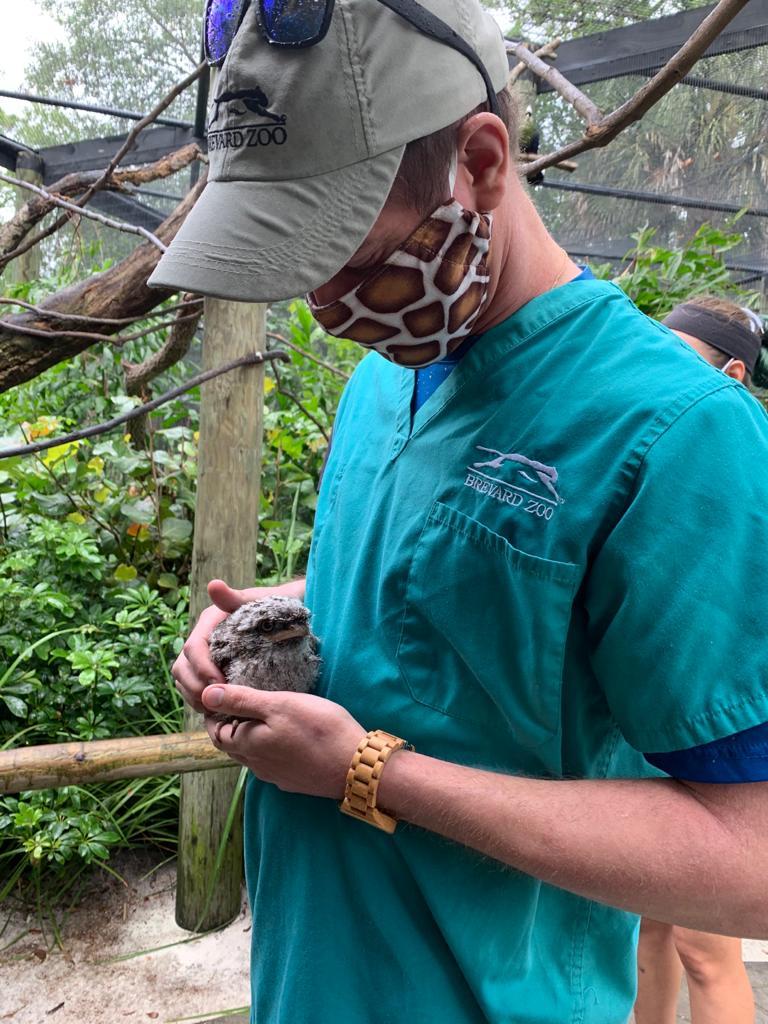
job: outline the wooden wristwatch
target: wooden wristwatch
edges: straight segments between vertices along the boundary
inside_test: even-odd
[[[391,754],[410,745],[404,740],[381,730],[369,731],[359,744],[351,763],[346,780],[345,795],[339,806],[342,812],[359,820],[364,821],[390,834],[394,833],[397,823],[397,819],[378,810],[376,805],[379,782],[385,765]]]

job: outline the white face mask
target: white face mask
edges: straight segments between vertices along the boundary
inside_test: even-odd
[[[728,370],[731,366],[736,361],[732,356],[724,366],[719,368],[722,373],[726,375]]]

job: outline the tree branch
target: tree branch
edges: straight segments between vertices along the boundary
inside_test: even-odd
[[[125,142],[98,180],[92,185],[81,199],[79,203],[84,204],[109,181],[113,172],[117,167],[125,155],[129,152],[137,138],[146,127],[153,123],[174,100],[208,70],[208,65],[206,61],[202,61],[188,76],[174,86],[164,98],[157,104],[153,110],[140,121],[136,123],[129,133]]]
[[[190,310],[202,304],[203,298],[197,298],[169,306],[163,307],[156,311],[150,311],[126,318],[113,318],[85,316],[72,313],[62,313],[17,299],[8,297],[0,296],[0,305],[15,305],[30,311],[38,313],[46,319],[62,319],[72,322],[92,323],[101,325],[120,326],[127,326],[143,319],[148,319],[161,316],[184,309]]]
[[[67,336],[68,329],[82,324],[82,320],[69,321],[63,316],[56,332],[52,332],[50,322],[45,318],[52,313],[84,315],[102,322],[105,335],[117,334],[117,325],[110,321],[139,318],[165,301],[174,293],[172,289],[150,288],[146,282],[160,258],[157,249],[145,243],[140,245],[124,260],[104,272],[70,286],[46,299],[42,304],[45,313],[24,313],[5,318],[6,327],[0,328],[0,392],[35,377],[51,366],[88,348],[96,339],[84,339]],[[158,236],[167,246],[173,238],[204,187],[207,178],[204,174],[197,184],[167,219],[155,230]],[[19,328],[41,329],[47,332],[44,339],[25,335]]]
[[[556,51],[562,42],[562,39],[557,38],[536,50],[533,55],[538,58],[551,57],[556,57]],[[523,72],[528,69],[528,64],[521,60],[510,73],[508,81],[508,87],[512,86],[518,79]]]
[[[184,357],[188,351],[203,313],[202,305],[195,313],[185,316],[179,315],[174,322],[168,339],[161,349],[141,363],[136,364],[123,361],[127,394],[132,396],[141,395],[144,389],[149,382]]]
[[[111,179],[104,187],[112,191],[124,191],[124,186],[129,184],[138,186],[169,177],[203,157],[197,143],[191,143],[149,165],[114,172]],[[53,209],[53,204],[40,198],[32,198],[7,222],[0,227],[0,254],[8,253],[20,244],[29,231]],[[61,196],[74,196],[80,194],[101,177],[102,171],[69,174],[48,186],[48,191]]]
[[[521,152],[517,157],[517,162],[525,164],[529,164],[541,159],[537,154]],[[578,164],[572,161],[566,160],[560,160],[555,166],[559,169],[572,173],[578,169]],[[528,169],[524,168],[524,173],[528,174]]]
[[[225,365],[202,373],[192,378],[184,384],[169,391],[149,402],[143,404],[111,420],[53,439],[0,450],[0,460],[31,454],[105,433],[110,431],[139,416],[145,415],[174,399],[214,378],[241,367],[275,361],[289,362],[290,358],[286,352],[279,350],[264,353],[260,352],[251,353]]]
[[[0,172],[0,180],[12,185],[32,192],[42,197],[52,205],[67,210],[80,217],[84,217],[119,231],[136,235],[142,236],[154,245],[163,253],[167,251],[167,247],[151,232],[146,228],[115,220],[90,210],[85,209],[58,196],[34,184]]]
[[[582,138],[559,149],[555,152],[539,158],[527,167],[526,174],[533,174],[556,164],[565,158],[571,157],[591,149],[605,146],[631,124],[637,121],[684,77],[717,37],[746,4],[749,0],[721,0],[702,22],[697,29],[661,70],[628,101],[607,116],[589,120],[585,133]]]
[[[602,116],[598,108],[589,98],[567,79],[555,68],[547,64],[521,43],[507,43],[507,51],[512,53],[519,58],[523,65],[535,73],[576,109],[578,113],[590,123],[599,122]]]
[[[203,313],[203,307],[201,303],[194,314],[190,317],[179,314],[174,323],[168,338],[160,350],[139,364],[123,362],[127,395],[146,397],[145,391],[149,382],[163,372],[176,364],[187,354]],[[147,439],[147,425],[152,425],[145,413],[135,420],[131,431],[133,444],[137,447],[143,447]],[[149,441],[151,447],[152,437],[150,428]],[[154,458],[150,461],[154,468]]]
[[[102,189],[110,179],[113,172],[122,159],[131,148],[139,134],[158,117],[181,93],[198,79],[209,68],[206,61],[199,64],[195,70],[175,86],[156,106],[150,113],[134,125],[124,143],[103,173],[86,191],[77,201],[77,206],[84,206],[96,192]],[[0,271],[11,261],[27,252],[42,240],[53,234],[66,224],[69,218],[63,217],[57,219],[51,226],[39,232],[12,251],[0,257]]]
[[[322,434],[326,442],[329,443],[330,439],[326,430],[313,414],[309,412],[297,396],[283,387],[282,380],[276,365],[273,365],[272,369],[276,380],[278,393],[281,394],[293,402],[299,409],[318,429]]]
[[[110,343],[118,347],[130,341],[139,339],[162,329],[175,326],[179,321],[199,320],[202,312],[194,312],[183,316],[162,322],[126,335],[113,335],[94,332],[85,332],[73,330],[45,330],[37,328],[31,328],[0,319],[0,329],[12,330],[27,337],[35,337],[56,340],[82,339],[94,343]]]
[[[292,342],[283,336],[272,332],[267,332],[267,337],[275,340],[281,344],[287,346],[321,367],[345,380],[349,380],[350,376],[340,369],[312,354],[300,346]]]

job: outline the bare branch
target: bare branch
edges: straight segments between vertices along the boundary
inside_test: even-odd
[[[578,164],[572,161],[563,160],[554,165],[559,169],[572,173],[578,169]],[[524,164],[530,164],[541,158],[536,154],[521,152],[517,157],[517,161]],[[528,173],[528,169],[525,167],[525,173]]]
[[[273,365],[272,369],[276,380],[278,393],[291,400],[310,421],[314,423],[325,439],[326,443],[330,442],[329,436],[325,428],[312,413],[310,413],[297,396],[283,387],[281,377],[278,370],[277,365]]]
[[[710,45],[746,4],[749,0],[721,0],[702,22],[699,27],[659,72],[628,101],[607,116],[589,124],[582,138],[561,148],[555,152],[539,158],[527,167],[527,174],[534,174],[563,160],[591,149],[605,146],[631,124],[637,121],[675,85],[686,75]]]
[[[84,205],[109,179],[125,155],[129,152],[137,138],[145,128],[152,124],[177,97],[209,70],[207,62],[203,61],[185,78],[174,86],[166,96],[157,104],[153,110],[140,121],[136,123],[129,133],[125,142],[98,180],[92,185],[79,202]]]
[[[138,186],[169,177],[203,157],[197,143],[191,143],[149,165],[114,172],[111,179],[104,187],[111,191],[124,191],[125,184]],[[0,253],[6,253],[18,246],[31,229],[53,209],[53,204],[36,197],[30,199],[8,222],[0,227]],[[48,192],[61,196],[69,197],[79,195],[102,176],[102,170],[69,174],[48,186]]]
[[[156,311],[150,311],[125,318],[111,318],[80,315],[73,313],[63,313],[14,298],[0,296],[0,305],[14,305],[39,314],[46,319],[61,319],[71,322],[76,322],[115,326],[127,326],[141,320],[164,316],[172,312],[184,309],[190,310],[195,307],[203,305],[203,298],[197,298],[161,308]]]
[[[554,90],[570,103],[577,111],[590,124],[600,121],[602,115],[598,108],[589,98],[567,79],[555,68],[547,64],[521,43],[511,43],[507,42],[507,51],[518,57],[523,64],[551,86]]]
[[[556,57],[556,51],[562,43],[562,39],[557,38],[536,50],[533,55],[538,58],[551,57]],[[529,67],[524,61],[520,61],[510,73],[508,81],[508,87],[512,86],[518,79],[523,72]]]
[[[74,330],[47,330],[28,327],[0,319],[0,329],[16,332],[28,337],[38,337],[52,340],[57,339],[70,339],[75,338],[89,341],[93,343],[109,343],[119,347],[128,342],[139,339],[162,329],[175,326],[179,321],[199,320],[202,312],[194,312],[184,316],[180,316],[176,319],[167,320],[127,335],[112,335],[93,332],[82,332]]]
[[[187,354],[204,310],[201,303],[192,318],[179,314],[165,343],[160,350],[139,364],[123,362],[127,395],[134,396],[148,397],[145,392],[147,384],[161,373],[173,366]],[[143,447],[147,440],[152,445],[152,425],[149,416],[145,414],[134,421],[131,432],[133,444],[137,447]],[[153,476],[155,475],[154,460],[152,458]]]
[[[286,352],[278,350],[264,353],[260,352],[251,353],[223,366],[205,372],[195,376],[184,384],[167,392],[150,402],[145,403],[111,420],[53,439],[0,450],[0,459],[22,456],[35,453],[65,444],[95,436],[108,432],[139,416],[145,415],[172,400],[212,379],[238,368],[275,361],[289,362],[290,358]]]
[[[0,172],[0,180],[15,186],[37,194],[53,205],[62,208],[82,217],[92,220],[119,231],[145,237],[163,253],[167,251],[167,247],[151,232],[144,227],[132,225],[126,222],[114,220],[96,212],[82,208],[34,184]]]
[[[84,206],[96,192],[102,189],[111,178],[113,172],[121,160],[132,147],[139,134],[158,117],[173,101],[182,92],[192,84],[208,69],[207,62],[201,62],[195,70],[178,84],[158,103],[154,109],[131,129],[123,145],[102,174],[77,201],[77,206]],[[0,256],[0,271],[4,268],[9,262],[28,251],[41,241],[53,234],[68,222],[68,217],[60,217],[52,225],[36,234],[12,251]]]
[[[173,323],[169,338],[160,350],[141,363],[136,364],[124,362],[123,367],[125,374],[127,395],[141,395],[144,389],[149,382],[184,357],[188,351],[203,313],[202,304],[197,311],[190,315],[179,315]]]
[[[350,376],[340,369],[312,354],[300,346],[292,342],[283,336],[279,334],[268,332],[267,337],[275,340],[281,344],[287,346],[321,367],[345,380],[349,380]]]
[[[64,334],[71,327],[75,329],[82,326],[82,321],[68,322],[64,315],[57,325],[58,331],[52,335],[50,321],[45,318],[48,313],[85,315],[103,321],[103,334],[117,334],[117,327],[107,321],[114,319],[138,318],[162,304],[174,293],[174,289],[148,287],[147,281],[159,259],[159,251],[145,242],[136,247],[125,259],[103,272],[71,285],[46,299],[41,305],[47,314],[23,313],[5,317],[6,326],[0,328],[0,392],[35,377],[51,366],[88,348],[97,339],[80,339]],[[205,186],[206,178],[205,174],[168,218],[155,231],[164,244],[169,244]],[[19,327],[46,330],[45,339],[25,335]]]

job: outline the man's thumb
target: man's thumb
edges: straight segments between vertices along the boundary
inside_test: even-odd
[[[217,579],[209,582],[207,589],[211,601],[220,609],[228,613],[236,611],[241,605],[245,603],[246,599],[242,591],[231,588],[225,581]]]

